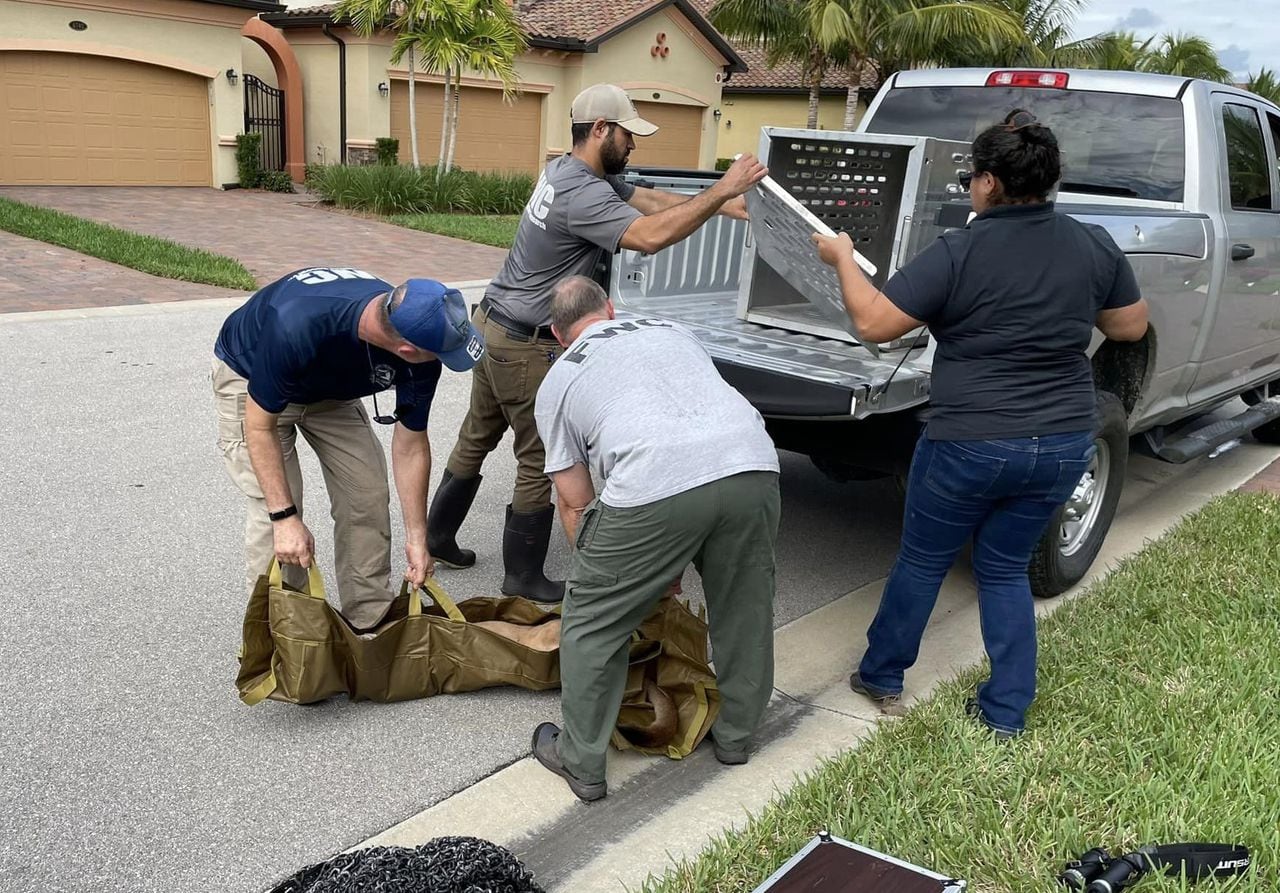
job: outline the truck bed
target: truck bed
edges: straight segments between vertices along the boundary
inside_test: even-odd
[[[677,322],[691,329],[707,348],[722,374],[766,416],[846,419],[905,409],[928,402],[932,346],[928,339],[907,358],[908,349],[883,351],[878,359],[859,345],[738,320],[737,306],[743,246],[750,233],[745,222],[715,217],[685,241],[652,255],[625,249],[613,258],[609,289],[620,314],[652,315]],[[714,175],[698,172],[645,172],[628,178],[656,188],[695,193],[713,181]],[[818,310],[808,309],[816,321]]]

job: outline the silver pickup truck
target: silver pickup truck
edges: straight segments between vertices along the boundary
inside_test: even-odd
[[[1169,462],[1188,462],[1249,434],[1267,443],[1280,443],[1280,107],[1230,86],[1171,76],[1099,71],[1025,72],[964,69],[909,71],[894,75],[877,94],[858,130],[874,134],[900,134],[966,141],[1014,108],[1027,108],[1056,131],[1064,154],[1064,175],[1056,196],[1058,211],[1105,228],[1129,257],[1151,309],[1151,328],[1144,341],[1121,344],[1096,335],[1092,354],[1102,422],[1096,459],[1046,534],[1029,568],[1036,595],[1055,596],[1082,578],[1099,551],[1118,504],[1131,444]],[[608,274],[611,294],[620,311],[669,318],[691,328],[705,344],[723,375],[761,411],[779,448],[806,454],[827,475],[842,482],[905,471],[928,404],[932,347],[912,340],[874,349],[781,326],[747,323],[738,295],[752,235],[748,224],[717,217],[682,243],[652,255],[625,250],[614,256]],[[695,192],[714,181],[715,173],[640,169],[628,177],[661,188]],[[1206,421],[1206,413],[1239,397],[1247,408],[1226,420]],[[903,249],[890,265],[897,270],[912,254]],[[954,187],[954,202],[967,205],[967,196]]]

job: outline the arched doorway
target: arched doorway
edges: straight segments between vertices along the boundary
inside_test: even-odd
[[[272,62],[280,89],[284,91],[285,168],[294,182],[303,182],[305,170],[304,105],[301,69],[292,48],[281,31],[258,18],[253,18],[246,23],[241,32],[242,36],[250,39],[262,47]]]

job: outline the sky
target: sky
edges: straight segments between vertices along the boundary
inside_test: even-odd
[[[1206,38],[1212,43],[1223,65],[1244,80],[1249,72],[1256,72],[1264,66],[1280,74],[1280,0],[1135,0],[1086,0],[1083,11],[1076,21],[1075,35],[1081,37],[1112,30],[1133,30],[1142,40],[1153,34],[1161,35],[1168,32],[1191,32]]]

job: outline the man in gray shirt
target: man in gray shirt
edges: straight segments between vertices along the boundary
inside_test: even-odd
[[[550,328],[550,292],[555,283],[570,275],[592,275],[602,257],[624,248],[652,253],[684,239],[716,213],[745,219],[747,210],[742,195],[768,172],[753,156],[743,156],[712,186],[694,197],[634,187],[620,180],[636,136],[652,135],[658,128],[639,117],[627,93],[615,86],[600,83],[581,92],[571,105],[573,152],[548,164],[523,212],[512,249],[502,269],[491,282],[472,320],[486,342],[486,356],[473,371],[471,403],[429,514],[429,551],[440,565],[457,568],[473,566],[476,553],[459,547],[455,538],[478,490],[483,462],[510,427],[519,470],[503,536],[504,577],[501,592],[549,603],[563,598],[563,583],[548,581],[543,570],[554,510],[533,411],[537,389],[561,350]]]
[[[536,397],[536,422],[546,449],[545,469],[555,483],[563,525],[574,551],[564,604],[560,651],[564,729],[542,722],[532,735],[534,756],[564,780],[581,800],[605,797],[606,749],[618,716],[626,682],[629,638],[692,561],[703,581],[722,709],[711,731],[716,758],[726,764],[746,763],[749,745],[771,695],[773,674],[774,549],[779,517],[778,456],[758,412],[720,377],[705,349],[691,333],[666,320],[638,318],[616,320],[612,303],[596,282],[579,275],[557,284],[551,304],[552,328],[566,352],[550,370]],[[597,499],[593,476],[604,483]]]

